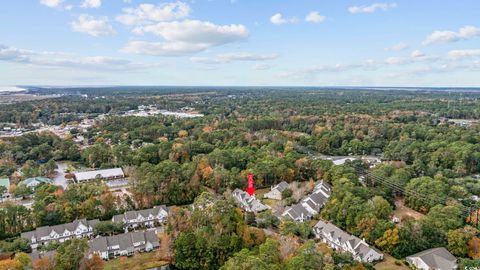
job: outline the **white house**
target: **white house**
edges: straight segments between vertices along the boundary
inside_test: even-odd
[[[63,242],[69,239],[78,238],[89,237],[93,235],[93,231],[95,226],[99,221],[99,219],[93,220],[79,219],[81,220],[76,220],[70,223],[57,225],[53,226],[45,226],[37,228],[35,231],[26,232],[21,234],[21,237],[28,240],[30,244],[33,249],[37,248],[40,245],[44,245],[52,241]]]
[[[287,218],[289,218],[296,222],[303,222],[311,219],[314,216],[308,211],[307,211],[303,205],[299,203],[300,204],[296,204],[289,207],[282,213],[282,217]]]
[[[131,256],[136,252],[151,251],[158,248],[160,245],[156,232],[151,230],[150,231],[140,232],[131,232],[112,236],[100,237],[90,240],[88,244],[90,248],[89,251],[90,255],[95,254],[106,260],[120,256]]]
[[[136,228],[142,225],[149,228],[153,227],[157,224],[161,224],[167,219],[168,215],[168,210],[165,205],[157,206],[149,209],[128,211],[122,214],[113,216],[112,222],[117,223],[125,223],[126,229],[131,228]]]
[[[289,186],[287,182],[283,181],[278,184],[270,188],[272,189],[267,193],[264,194],[264,198],[267,198],[277,200],[281,200],[282,198],[282,192],[288,188]]]
[[[92,237],[95,225],[99,223],[99,219],[92,220],[80,219],[69,223],[52,226],[47,226],[39,227],[33,231],[22,233],[21,237],[29,241],[32,249],[36,249],[38,246],[47,244],[51,241],[63,242],[69,239],[88,237]],[[124,223],[124,227],[125,231],[137,228],[142,225],[148,228],[152,228],[165,222],[168,216],[168,211],[166,206],[156,206],[152,208],[136,211],[129,211],[123,214],[114,216],[111,221],[115,222]],[[119,245],[122,243],[125,247],[125,241],[120,241]],[[119,246],[116,251],[121,252],[121,247]],[[129,248],[124,252],[131,253]],[[109,248],[113,248],[111,244]],[[98,243],[99,246],[102,243]]]
[[[410,256],[406,257],[406,261],[412,266],[416,267],[417,269],[428,270],[451,270],[458,269],[457,260],[448,250],[443,247],[438,248],[434,248],[420,252]]]
[[[353,258],[358,261],[370,263],[376,261],[383,260],[383,254],[379,252],[375,249],[369,246],[365,241],[358,238],[345,232],[339,228],[332,224],[324,221],[319,221],[314,227],[314,233],[317,238],[328,245],[332,248],[339,251],[346,252],[352,254]]]
[[[267,205],[262,204],[255,196],[251,196],[246,192],[242,190],[238,189],[235,189],[232,194],[238,205],[243,209],[248,212],[261,212],[271,208]]]

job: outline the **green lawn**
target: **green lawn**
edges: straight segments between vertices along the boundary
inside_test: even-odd
[[[106,262],[104,270],[143,270],[155,267],[163,266],[169,264],[166,261],[158,260],[156,252],[152,252],[148,253],[140,253],[135,255],[131,257],[122,257],[111,260]]]

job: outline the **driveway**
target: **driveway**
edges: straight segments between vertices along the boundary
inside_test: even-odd
[[[60,161],[61,162],[56,162],[57,167],[55,170],[56,175],[53,179],[56,185],[61,186],[66,190],[68,185],[68,182],[66,178],[65,177],[65,170],[66,170],[68,166],[66,162]]]

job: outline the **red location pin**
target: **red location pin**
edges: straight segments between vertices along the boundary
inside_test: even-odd
[[[254,184],[254,178],[253,174],[248,174],[248,185],[246,191],[251,197],[253,195],[255,191]]]

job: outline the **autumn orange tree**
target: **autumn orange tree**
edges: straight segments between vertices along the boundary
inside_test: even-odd
[[[474,259],[479,259],[480,257],[480,238],[476,237],[472,237],[468,242],[468,256]]]

